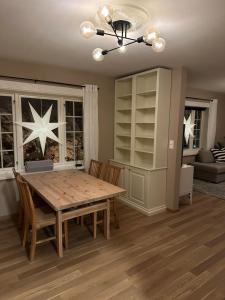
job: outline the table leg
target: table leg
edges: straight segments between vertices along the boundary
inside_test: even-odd
[[[110,239],[110,199],[107,199],[107,208],[105,212],[104,213],[104,219],[105,217],[104,224],[105,228],[104,233],[105,231],[105,236],[107,240]]]
[[[56,231],[57,247],[57,253],[59,257],[63,257],[63,252],[62,235],[62,213],[61,211],[57,211],[56,214]]]

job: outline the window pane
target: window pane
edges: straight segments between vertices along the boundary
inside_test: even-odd
[[[14,165],[14,152],[12,151],[4,151],[3,153],[2,151],[3,159],[3,168],[7,168],[15,166]]]
[[[185,109],[184,116],[186,120],[188,119],[192,111],[189,109]]]
[[[58,122],[58,108],[57,101],[55,100],[45,99],[41,101],[42,105],[42,114],[41,112],[42,117],[44,116],[49,109],[51,106],[52,108],[50,118],[50,122],[53,123]]]
[[[12,100],[11,96],[6,96],[0,95],[0,114],[12,114]]]
[[[71,101],[66,101],[66,105],[65,103],[66,107],[66,116],[73,116],[74,115],[73,112],[73,102]]]
[[[78,131],[83,131],[83,119],[81,118],[75,118],[75,130]]]
[[[76,161],[83,160],[84,159],[84,155],[83,148],[79,147],[75,147],[75,159]]]
[[[66,131],[74,131],[74,118],[72,117],[67,117],[66,120]]]
[[[66,116],[70,116],[66,118],[66,138],[67,142],[66,159],[68,161],[76,161],[76,166],[82,166],[83,164],[84,153],[83,148],[83,104],[82,102],[72,101],[66,101]]]
[[[12,115],[2,115],[1,117],[0,115],[1,123],[1,131],[4,132],[13,132],[13,126]]]
[[[195,148],[199,148],[200,146],[200,140],[198,139],[194,139],[193,142],[193,146],[194,150]]]
[[[74,133],[67,133],[66,136],[66,145],[67,149],[66,154],[66,160],[69,161],[73,161],[74,159]]]
[[[22,122],[32,122],[34,121],[30,108],[30,104],[38,114],[39,115],[41,116],[41,100],[37,98],[27,98],[23,97],[21,98],[22,112]]]
[[[79,146],[79,147],[83,146],[83,133],[75,133],[75,146]]]
[[[76,102],[74,103],[75,109],[75,116],[82,116],[83,114],[83,107],[82,102]]]
[[[2,134],[2,150],[13,150],[13,134]]]

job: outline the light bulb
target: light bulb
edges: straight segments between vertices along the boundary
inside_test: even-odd
[[[108,22],[110,22],[112,19],[113,12],[113,8],[109,5],[105,5],[107,4],[100,6],[98,10],[98,14],[100,18],[104,19]]]
[[[151,44],[153,41],[154,40],[158,38],[159,38],[160,33],[159,32],[156,28],[150,27],[152,28],[147,29],[144,34],[144,41]]]
[[[121,53],[126,53],[127,51],[127,47],[123,45],[122,46],[118,48],[118,52]]]
[[[80,33],[81,33],[83,37],[88,38],[86,39],[90,38],[96,34],[96,30],[94,25],[92,25],[94,24],[88,21],[84,21],[80,26]]]
[[[96,61],[102,61],[104,59],[104,55],[102,53],[103,49],[99,48],[96,48],[92,53],[93,59]]]
[[[164,51],[166,43],[164,39],[162,38],[158,38],[154,40],[153,39],[152,46],[152,47],[155,52],[160,52]]]

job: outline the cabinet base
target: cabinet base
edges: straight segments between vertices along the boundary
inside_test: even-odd
[[[163,205],[149,209],[148,209],[129,200],[130,199],[120,197],[119,200],[123,202],[125,204],[137,210],[145,215],[149,216],[153,215],[166,211],[166,205]]]

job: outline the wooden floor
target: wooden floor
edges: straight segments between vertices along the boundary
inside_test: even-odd
[[[165,212],[151,217],[147,217],[125,206],[121,206],[121,230],[112,229],[112,237],[110,241],[106,241],[99,232],[96,241],[93,241],[86,229],[70,223],[69,239],[70,243],[63,259],[59,259],[56,255],[55,250],[51,244],[39,246],[35,260],[32,264],[28,260],[24,250],[20,245],[18,233],[13,222],[5,221],[0,223],[0,299],[58,299],[75,299],[80,300],[99,299],[121,300],[132,299],[188,299],[192,300],[207,299],[225,299],[225,201],[197,193],[194,197],[192,206],[184,205],[178,213]]]

